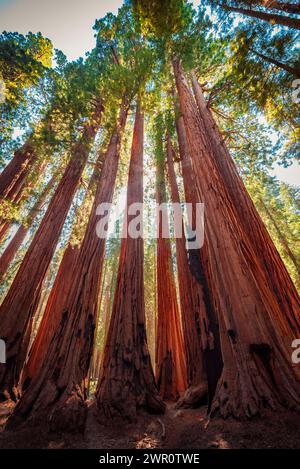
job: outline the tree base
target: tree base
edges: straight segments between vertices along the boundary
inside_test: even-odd
[[[181,409],[196,408],[207,404],[208,392],[208,388],[207,383],[202,383],[196,386],[190,386],[186,391],[182,397],[177,401],[174,407],[176,409]]]
[[[8,421],[7,426],[8,431],[21,427],[25,424],[27,426],[47,428],[48,431],[62,432],[84,432],[85,425],[87,414],[87,406],[81,395],[75,389],[72,393],[66,391],[57,399],[57,388],[55,394],[53,389],[45,387],[44,390],[33,404],[26,400],[26,392],[24,396],[24,401],[20,401],[11,417]]]
[[[124,395],[121,389],[119,393],[107,392],[103,389],[97,393],[97,400],[98,414],[100,418],[109,419],[118,419],[125,420],[129,422],[135,422],[137,418],[138,410],[144,410],[150,414],[158,415],[165,413],[166,406],[157,391],[153,393],[143,393],[136,395],[135,390],[130,393],[126,392]]]

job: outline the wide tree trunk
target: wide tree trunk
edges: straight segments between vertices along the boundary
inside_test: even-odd
[[[14,426],[19,424],[27,418],[34,425],[47,423],[53,430],[83,431],[86,417],[86,401],[88,390],[88,374],[93,348],[95,326],[99,307],[99,293],[103,261],[105,249],[105,239],[97,234],[97,226],[99,219],[97,210],[99,205],[103,203],[111,203],[113,194],[119,159],[121,138],[125,124],[128,110],[128,104],[125,98],[122,103],[118,124],[112,136],[107,150],[105,154],[100,176],[98,180],[95,196],[84,237],[77,257],[75,273],[67,301],[68,308],[61,312],[61,320],[52,339],[42,366],[39,371],[33,378],[18,404],[9,425]]]
[[[79,182],[92,144],[100,124],[100,119],[103,107],[99,104],[90,122],[86,123],[82,136],[73,148],[70,161],[58,186],[39,227],[8,292],[0,308],[0,337],[6,342],[7,360],[6,364],[0,364],[0,392],[3,398],[11,398],[15,399],[18,395],[17,387],[26,356],[31,333],[32,319],[38,306],[43,282],[50,263],[66,217],[70,207],[74,194]]]
[[[32,378],[36,375],[43,365],[44,359],[47,353],[52,339],[62,319],[62,315],[69,307],[69,296],[76,273],[80,244],[72,242],[73,233],[76,232],[77,226],[81,224],[81,216],[85,216],[85,212],[90,201],[90,194],[93,193],[100,171],[103,161],[103,153],[100,152],[87,188],[85,199],[75,214],[73,228],[70,239],[64,253],[49,296],[40,326],[31,346],[27,362],[23,370],[22,374],[23,390],[27,387]]]
[[[182,223],[182,232],[178,231],[177,223],[175,225],[176,253],[177,268],[179,285],[180,301],[183,329],[187,371],[187,382],[188,388],[185,394],[177,404],[177,406],[186,407],[195,407],[204,402],[207,396],[208,387],[203,352],[207,348],[213,347],[213,342],[212,338],[209,334],[209,325],[206,313],[206,309],[203,289],[193,276],[190,270],[188,260],[188,254],[186,248],[186,240]],[[173,204],[180,204],[180,198],[176,178],[173,159],[174,150],[173,150],[169,131],[167,134],[167,160],[168,174],[171,192],[171,199]]]
[[[280,307],[265,284],[265,276],[256,260],[256,255],[243,230],[235,212],[232,199],[221,177],[211,150],[206,141],[206,131],[179,62],[175,60],[173,65],[182,113],[187,134],[187,139],[190,155],[192,159],[198,196],[205,204],[206,221],[205,228],[205,241],[208,251],[208,268],[210,272],[210,288],[219,322],[222,354],[224,366],[216,391],[212,408],[212,413],[219,412],[223,417],[233,416],[240,418],[255,416],[265,405],[275,409],[281,406],[300,409],[300,387],[296,375],[296,371],[291,362],[291,349],[283,340],[280,321]]]
[[[210,340],[208,342],[208,346],[203,350],[207,381],[208,385],[208,413],[210,410],[217,384],[220,377],[223,366],[218,323],[217,318],[217,313],[214,306],[214,300],[211,294],[214,288],[210,288],[211,278],[207,260],[208,254],[206,243],[199,249],[190,249],[188,252],[188,259],[190,271],[200,286],[202,297],[204,301],[206,314],[205,323],[208,327]],[[183,118],[178,107],[177,99],[175,101],[176,128],[178,139],[179,149],[183,181],[185,197],[186,202],[192,205],[193,209],[192,226],[193,231],[196,227],[194,217],[196,210],[196,203],[200,202],[197,196],[196,184],[191,160],[188,148],[185,128]],[[201,312],[205,310],[202,308]]]
[[[268,13],[258,10],[249,9],[243,8],[230,6],[222,3],[220,6],[226,10],[242,14],[253,18],[257,18],[268,22],[273,25],[279,25],[286,26],[290,28],[300,30],[300,19],[272,13]]]
[[[282,260],[261,218],[258,213],[252,200],[248,193],[225,144],[222,136],[210,111],[208,108],[194,73],[192,73],[192,84],[202,123],[206,129],[207,142],[219,172],[230,195],[232,205],[233,205],[240,224],[244,231],[244,234],[252,245],[253,250],[256,255],[256,261],[260,264],[261,270],[269,287],[269,294],[274,296],[275,301],[279,303],[280,309],[278,312],[280,316],[274,318],[278,323],[278,328],[282,324],[282,333],[290,344],[296,334],[300,335],[300,318],[299,314],[300,306],[300,299],[296,289]],[[283,316],[283,320],[279,317]]]
[[[300,266],[294,254],[290,248],[289,244],[284,234],[278,225],[278,224],[275,219],[270,210],[262,199],[260,201],[262,207],[265,212],[267,217],[274,227],[278,237],[278,239],[282,246],[285,252],[287,257],[290,259],[294,266],[298,275],[300,281]]]
[[[273,10],[275,9],[281,11],[282,11],[293,14],[300,14],[300,6],[294,3],[284,2],[273,0],[261,0],[259,3],[266,8]]]
[[[171,400],[177,400],[181,393],[186,390],[186,366],[180,316],[177,300],[176,288],[172,263],[172,259],[168,218],[166,208],[160,210],[158,220],[157,259],[157,321],[156,344],[156,377],[157,383],[160,393],[164,399]],[[164,157],[162,160],[161,155],[157,155],[156,172],[156,200],[157,204],[165,204],[167,200],[166,193],[164,167]],[[166,228],[165,233],[168,237],[163,237],[163,217]]]
[[[34,205],[31,209],[28,215],[26,220],[26,224],[22,224],[18,229],[4,251],[1,256],[0,261],[0,280],[5,275],[8,268],[11,262],[14,258],[19,248],[22,244],[29,231],[29,230],[39,211],[43,205],[55,181],[55,177],[53,177],[48,183],[42,192],[38,199]]]
[[[162,413],[165,406],[158,393],[152,368],[147,342],[145,324],[144,286],[143,263],[144,254],[143,250],[143,239],[141,234],[137,237],[132,237],[128,230],[129,224],[136,217],[128,214],[130,207],[135,203],[143,204],[143,136],[144,118],[138,103],[136,112],[128,180],[127,199],[127,219],[124,223],[120,254],[116,288],[109,329],[104,351],[103,364],[96,394],[98,408],[101,414],[109,418],[117,416],[130,421],[135,421],[138,409],[143,408],[151,413]]]
[[[297,78],[299,78],[300,76],[300,68],[298,68],[292,67],[273,58],[259,52],[258,52],[251,48],[249,48],[250,51],[264,61],[266,61],[276,66],[277,67],[282,69],[293,75]]]
[[[20,149],[16,150],[14,156],[10,162],[3,171],[0,176],[0,199],[7,199],[13,201],[15,201],[17,195],[20,195],[20,190],[22,187],[32,165],[36,158],[36,153],[32,142],[29,138],[23,145]]]

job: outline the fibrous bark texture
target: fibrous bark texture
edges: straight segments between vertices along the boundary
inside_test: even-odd
[[[18,229],[9,243],[2,254],[0,260],[0,279],[5,275],[8,268],[11,262],[15,256],[19,248],[22,244],[27,235],[31,225],[45,201],[55,181],[55,178],[51,178],[51,179],[42,192],[37,201],[34,205],[30,211],[29,215],[27,217],[26,224],[22,224]]]
[[[143,203],[143,114],[137,105],[131,153],[128,182],[127,197],[127,218],[124,223],[123,234],[117,278],[117,283],[109,329],[105,345],[103,363],[96,395],[99,412],[109,418],[117,416],[131,421],[135,420],[137,412],[141,407],[151,413],[163,413],[164,405],[156,387],[147,342],[145,324],[144,284],[143,267],[143,240],[141,232],[138,237],[133,237],[128,230],[129,224],[135,217],[129,214],[129,210],[133,203]]]
[[[208,266],[210,277],[208,281],[218,318],[224,367],[215,394],[212,411],[221,413],[223,417],[234,416],[238,418],[255,416],[264,405],[274,409],[281,405],[299,409],[300,403],[299,383],[291,362],[290,348],[284,342],[279,325],[279,320],[288,322],[288,317],[281,314],[280,307],[271,294],[265,280],[266,276],[256,259],[256,255],[237,217],[231,196],[221,176],[210,147],[206,140],[206,129],[201,119],[195,102],[185,78],[179,61],[174,60],[174,70],[181,108],[187,134],[188,147],[193,164],[197,192],[199,197],[205,204],[206,222],[205,227],[205,241],[208,251]]]
[[[31,332],[32,320],[38,306],[43,282],[50,263],[66,217],[83,170],[92,144],[100,124],[100,119],[102,112],[102,105],[98,105],[91,122],[86,123],[82,136],[73,148],[70,161],[58,186],[51,200],[47,210],[9,290],[0,308],[0,337],[6,341],[7,360],[5,364],[0,364],[0,391],[2,398],[16,398],[18,394],[17,387],[26,356]]]

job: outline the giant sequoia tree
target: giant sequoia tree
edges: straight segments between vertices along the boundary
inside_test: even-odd
[[[99,126],[103,107],[99,101],[91,120],[86,123],[79,141],[73,147],[69,163],[52,199],[45,215],[8,293],[1,307],[0,313],[1,319],[1,337],[5,339],[7,346],[7,362],[9,366],[1,365],[1,394],[7,398],[16,396],[19,377],[25,360],[31,331],[32,319],[37,308],[40,297],[42,282],[45,276],[74,194],[78,184],[92,144]]]
[[[232,203],[227,189],[222,181],[212,154],[206,140],[204,127],[178,61],[174,61],[174,72],[187,134],[191,157],[193,161],[199,200],[205,200],[207,217],[206,234],[211,265],[210,270],[214,278],[210,286],[217,306],[224,366],[214,400],[214,410],[218,409],[223,416],[233,415],[238,417],[255,415],[265,402],[271,407],[284,403],[292,407],[299,407],[299,385],[290,364],[289,350],[282,338],[282,331],[289,335],[289,316],[282,314],[278,304],[266,288],[263,276],[257,262],[254,250],[247,241],[231,207]],[[227,273],[215,268],[217,260]],[[249,314],[253,320],[244,328]],[[240,303],[240,295],[236,296],[238,290],[245,300]],[[208,170],[210,175],[211,185],[207,185],[208,177]]]
[[[98,308],[98,299],[105,243],[104,237],[98,237],[96,228],[97,222],[97,208],[100,203],[111,203],[118,165],[120,150],[121,137],[125,126],[128,109],[128,103],[125,97],[121,104],[118,122],[112,135],[106,153],[98,182],[91,212],[79,253],[77,254],[75,278],[69,291],[65,303],[61,305],[64,309],[59,313],[59,324],[55,331],[45,357],[43,365],[33,378],[17,407],[12,423],[19,418],[30,415],[33,420],[38,420],[46,414],[50,427],[57,429],[61,428],[82,429],[84,424],[86,415],[85,400],[87,396],[87,376],[92,352],[95,324]]]

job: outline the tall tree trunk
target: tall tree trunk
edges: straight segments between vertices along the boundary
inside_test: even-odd
[[[53,177],[48,183],[44,189],[36,202],[30,211],[25,223],[20,226],[11,240],[2,254],[0,260],[0,280],[5,275],[8,268],[11,262],[15,256],[19,248],[23,242],[33,222],[39,211],[43,205],[55,181],[55,177]]]
[[[43,365],[52,338],[57,329],[62,318],[63,313],[67,307],[67,302],[68,296],[74,277],[79,248],[69,243],[63,255],[54,283],[47,301],[46,307],[34,341],[30,350],[28,360],[22,373],[22,380],[24,380],[23,390],[27,387],[32,378],[37,374]]]
[[[221,374],[223,366],[220,341],[219,328],[217,318],[217,313],[214,306],[214,299],[211,293],[213,289],[210,285],[211,277],[208,265],[208,252],[206,242],[200,249],[190,249],[188,253],[188,259],[190,271],[200,286],[205,306],[205,310],[207,318],[205,322],[209,329],[209,337],[212,337],[208,342],[208,346],[203,350],[208,386],[208,413],[210,410],[217,384]],[[188,148],[185,128],[183,118],[178,107],[178,103],[175,102],[176,127],[178,139],[183,181],[186,202],[191,204],[193,208],[193,216],[195,212],[196,203],[201,201],[197,197],[197,192],[193,168]],[[192,219],[192,228],[195,229],[195,223]]]
[[[11,204],[17,210],[27,198],[30,191],[34,185],[36,180],[43,172],[46,166],[46,160],[41,162],[37,159],[33,144],[28,140],[21,149],[17,150],[15,156],[0,176],[3,182],[2,187],[3,197],[0,196],[0,244],[8,232],[13,225],[11,218]],[[34,175],[29,182],[28,178],[29,174]],[[13,167],[10,167],[11,163]],[[28,159],[24,161],[27,157]]]
[[[294,18],[286,16],[270,13],[263,12],[263,11],[248,9],[237,7],[230,6],[223,3],[219,5],[226,10],[238,13],[255,18],[258,18],[271,24],[286,26],[290,28],[300,30],[300,21],[298,18]]]
[[[233,416],[240,418],[255,416],[265,405],[275,409],[281,406],[292,408],[300,408],[300,388],[296,375],[296,371],[291,362],[291,349],[283,341],[280,324],[280,308],[266,286],[261,267],[256,261],[255,253],[247,239],[236,215],[231,198],[221,178],[213,156],[205,138],[206,131],[179,62],[175,60],[173,65],[179,97],[181,111],[184,119],[190,155],[192,159],[198,196],[205,204],[206,221],[205,240],[208,251],[208,267],[210,271],[210,286],[218,316],[220,331],[222,354],[224,364],[222,374],[217,387],[212,409],[212,413],[219,412],[223,417]]]
[[[83,170],[93,141],[97,132],[103,107],[99,104],[91,121],[86,124],[82,136],[73,148],[70,161],[50,203],[38,230],[27,252],[12,284],[0,308],[0,337],[6,341],[7,360],[6,364],[0,364],[0,392],[3,398],[11,398],[15,399],[18,395],[17,387],[26,356],[31,332],[32,319],[38,306],[43,281],[50,263],[66,217]]]
[[[97,235],[97,226],[99,218],[97,212],[98,206],[103,203],[111,203],[113,194],[119,159],[121,138],[125,124],[128,110],[127,100],[123,99],[117,128],[111,137],[97,184],[96,193],[83,240],[81,244],[76,263],[76,270],[72,285],[67,300],[68,308],[61,312],[61,321],[52,339],[42,367],[37,374],[33,376],[31,383],[24,393],[16,408],[10,425],[15,426],[27,418],[35,425],[47,422],[51,429],[58,430],[83,431],[86,417],[86,401],[88,390],[88,374],[93,348],[95,326],[99,307],[99,293],[103,261],[105,249],[105,239]]]
[[[207,143],[210,147],[215,162],[226,187],[229,193],[241,227],[244,229],[244,233],[251,243],[256,256],[256,261],[261,265],[261,270],[265,277],[265,281],[269,286],[270,294],[275,295],[275,301],[279,302],[281,314],[285,317],[282,322],[279,317],[274,319],[285,325],[282,331],[283,335],[288,337],[288,341],[292,340],[295,333],[300,333],[300,319],[299,315],[300,305],[300,299],[296,289],[282,260],[261,218],[258,213],[252,200],[247,191],[225,144],[222,136],[210,111],[207,106],[200,87],[194,74],[192,74],[192,83],[200,115],[208,137]]]
[[[157,253],[157,322],[156,345],[156,375],[157,383],[160,393],[164,399],[176,400],[186,389],[186,367],[180,316],[178,307],[176,289],[173,269],[169,229],[166,209],[159,211],[158,226]],[[164,159],[157,155],[156,172],[156,198],[157,204],[166,204],[166,193],[164,167]],[[163,217],[168,237],[163,237]]]
[[[213,345],[209,333],[209,327],[203,293],[201,286],[192,275],[188,263],[188,256],[186,248],[186,240],[182,224],[182,233],[177,232],[177,226],[175,223],[176,255],[181,309],[187,370],[187,382],[188,388],[180,403],[180,406],[187,407],[195,407],[204,402],[207,395],[207,381],[203,353],[203,351]],[[167,132],[167,161],[169,181],[171,190],[171,199],[173,204],[180,204],[180,200],[173,160],[173,150],[169,132]]]
[[[279,242],[280,242],[283,247],[286,254],[291,261],[294,265],[300,280],[300,267],[298,263],[296,258],[291,250],[287,241],[284,235],[278,225],[276,221],[271,212],[263,200],[261,198],[260,202],[268,218],[271,222],[274,227],[278,237]]]
[[[23,388],[26,388],[31,380],[39,371],[43,365],[44,360],[47,353],[52,339],[62,319],[62,315],[69,307],[69,296],[76,273],[77,267],[77,261],[79,253],[79,245],[72,243],[72,235],[65,250],[52,288],[50,293],[40,326],[29,352],[28,360],[24,368],[22,375]],[[81,225],[81,218],[82,212],[85,212],[90,199],[90,194],[93,190],[97,181],[103,160],[103,153],[100,152],[89,183],[84,201],[75,215],[75,220],[72,232],[76,231],[77,225]]]
[[[103,364],[96,394],[99,412],[109,418],[119,416],[130,421],[134,421],[139,408],[143,408],[152,413],[163,413],[164,405],[158,393],[153,372],[146,338],[144,293],[143,264],[143,237],[133,238],[128,231],[129,224],[135,217],[128,214],[123,230],[126,237],[122,238],[117,280],[117,284],[109,329],[104,352]],[[138,104],[137,106],[132,145],[129,171],[127,195],[127,211],[135,203],[143,204],[143,134],[144,118]]]

